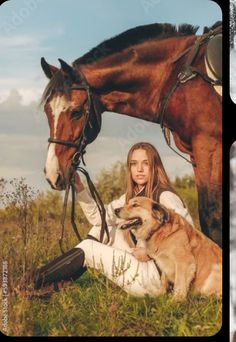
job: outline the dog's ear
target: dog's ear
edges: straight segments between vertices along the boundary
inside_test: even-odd
[[[159,221],[160,221],[161,224],[169,221],[169,214],[168,210],[158,203],[153,201],[152,204],[152,213],[153,217]]]

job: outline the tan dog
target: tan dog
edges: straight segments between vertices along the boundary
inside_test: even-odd
[[[173,283],[174,287],[174,299],[179,300],[185,299],[190,286],[197,292],[203,295],[208,295],[215,294],[218,296],[222,296],[222,251],[219,246],[199,231],[191,226],[183,217],[176,213],[145,197],[137,197],[130,200],[128,204],[121,208],[115,210],[116,215],[120,218],[128,220],[119,227],[122,229],[132,229],[135,233],[136,238],[144,241],[147,255],[154,260],[162,272],[161,279],[162,287],[161,292],[166,292],[168,283]]]

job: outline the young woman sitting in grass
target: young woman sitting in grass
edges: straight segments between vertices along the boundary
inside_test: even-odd
[[[142,245],[141,241],[137,241],[131,231],[123,231],[117,228],[122,221],[115,214],[115,209],[122,206],[135,196],[145,196],[159,202],[168,208],[173,209],[187,220],[191,224],[193,223],[190,215],[182,200],[175,192],[165,171],[161,160],[159,154],[153,145],[141,142],[134,145],[130,150],[127,157],[127,189],[126,193],[106,206],[106,221],[108,226],[110,238],[108,242],[105,235],[102,244],[99,240],[101,227],[101,218],[96,204],[87,188],[85,188],[78,174],[75,175],[75,187],[77,195],[77,200],[92,227],[85,239],[72,249],[36,271],[33,278],[34,289],[40,289],[53,284],[57,287],[63,281],[72,281],[77,279],[86,269],[86,267],[92,267],[99,270],[112,281],[122,288],[126,292],[136,296],[143,296],[147,294],[151,296],[158,296],[160,287],[160,275],[158,269],[155,264],[145,253],[145,249]]]

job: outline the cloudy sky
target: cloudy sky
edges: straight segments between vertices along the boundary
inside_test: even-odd
[[[0,67],[0,176],[9,179],[15,177],[25,177],[30,185],[37,189],[44,190],[49,188],[42,172],[46,158],[47,149],[48,127],[45,115],[39,105],[39,99],[46,85],[47,81],[40,67],[40,59],[43,55],[50,64],[58,65],[58,57],[70,63],[104,40],[136,26],[158,22],[167,22],[175,24],[187,23],[200,26],[198,34],[201,34],[204,26],[210,26],[222,18],[221,10],[215,2],[208,0],[58,0],[11,0],[0,6],[0,44],[1,48]],[[193,173],[190,165],[175,154],[167,147],[158,125],[112,113],[104,113],[102,131],[94,143],[88,147],[85,158],[88,170],[94,180],[101,169],[110,167],[118,160],[125,161],[128,149],[138,141],[147,141],[153,143],[159,151],[168,174],[172,180],[177,175],[181,176]]]

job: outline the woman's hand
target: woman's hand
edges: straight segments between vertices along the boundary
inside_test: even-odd
[[[84,186],[80,178],[80,177],[76,171],[74,175],[75,185],[75,189],[76,193],[78,193],[84,190]]]
[[[147,255],[146,250],[146,248],[142,247],[135,247],[137,248],[132,248],[132,254],[137,260],[142,262],[146,262],[152,259]]]

